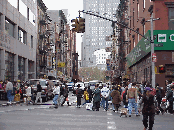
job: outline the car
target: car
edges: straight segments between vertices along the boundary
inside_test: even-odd
[[[41,96],[44,101],[48,101],[48,98],[52,97],[52,88],[51,87],[47,85],[48,80],[44,79],[29,79],[29,84],[33,86],[32,87],[34,91],[35,94],[37,91],[37,84],[39,81],[42,88],[41,95]],[[36,97],[36,94],[33,96]]]
[[[69,91],[73,91],[74,83],[72,82],[70,82],[68,83],[65,84],[68,86]]]
[[[85,87],[83,82],[77,82],[76,84],[75,82],[74,90],[76,90],[78,88],[77,85],[80,84],[80,88],[81,90],[82,88],[83,92]]]

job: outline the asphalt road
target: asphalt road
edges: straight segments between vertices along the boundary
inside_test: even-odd
[[[99,112],[95,111],[89,111],[85,109],[85,106],[81,108],[76,108],[75,103],[72,103],[77,99],[73,96],[71,97],[70,97],[72,104],[71,106],[66,106],[68,105],[61,106],[57,109],[52,108],[48,108],[53,105],[28,105],[30,106],[22,105],[10,106],[4,107],[0,107],[0,130],[143,130],[142,118],[141,116],[137,117],[133,114],[132,117],[120,117],[120,113],[115,113],[111,110],[105,112],[101,108]],[[174,130],[174,125],[173,121],[174,117],[173,115],[167,114],[162,115],[160,114],[161,115],[156,115],[155,118],[154,130]]]

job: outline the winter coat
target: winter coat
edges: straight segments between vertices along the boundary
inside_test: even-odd
[[[161,88],[157,87],[156,92],[156,98],[157,100],[161,100],[162,98],[162,92]]]
[[[120,92],[118,90],[114,90],[111,94],[112,99],[112,103],[115,104],[120,104],[121,100]]]
[[[96,89],[95,89],[93,93],[94,97],[94,102],[97,102],[101,100],[101,96],[100,98],[101,92],[99,88],[98,88]]]
[[[31,91],[31,87],[29,86],[26,90],[26,95],[28,96],[32,96]]]
[[[65,88],[64,91],[64,96],[65,98],[68,97],[68,93],[69,93],[68,89]]]
[[[87,91],[84,91],[84,98],[85,100],[89,100],[89,95]]]
[[[142,102],[143,103],[145,103],[143,105],[142,114],[155,114],[155,109],[154,102],[156,106],[157,105],[155,97],[152,95],[150,94],[148,97],[145,93],[139,103],[141,107]]]
[[[6,92],[9,90],[13,90],[13,84],[10,82],[8,82],[6,86]]]
[[[77,98],[78,97],[80,97],[81,99],[82,95],[82,91],[79,87],[76,91]]]
[[[90,98],[92,98],[92,91],[93,90],[89,89],[87,91],[89,95]]]
[[[42,88],[40,84],[38,84],[37,87],[37,92],[41,92]]]
[[[54,88],[53,92],[54,96],[56,94],[60,94],[60,87],[58,86]]]

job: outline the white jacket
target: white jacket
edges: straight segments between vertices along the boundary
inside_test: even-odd
[[[26,90],[26,95],[28,96],[32,96],[31,93],[31,87],[29,86]]]
[[[8,82],[6,86],[6,92],[9,90],[13,90],[13,84],[10,82]]]
[[[104,86],[101,90],[101,93],[102,97],[107,98],[109,96],[110,92],[109,88],[105,87]]]
[[[53,94],[55,95],[56,94],[60,94],[60,87],[58,86],[56,87],[54,87]]]

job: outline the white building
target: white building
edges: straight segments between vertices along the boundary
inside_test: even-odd
[[[101,49],[105,49],[107,47],[111,47],[112,41],[107,41],[105,40],[106,36],[111,36],[113,33],[113,29],[111,26],[112,22],[105,20],[101,18],[97,17],[87,14],[84,13],[83,16],[85,19],[85,32],[83,35],[83,41],[81,47],[81,57],[82,67],[92,67],[96,65],[96,58],[94,54],[94,52]],[[83,0],[83,9],[92,13],[92,12],[103,17],[108,18],[113,20],[117,20],[115,16],[117,7],[119,5],[120,1],[121,0]]]
[[[106,70],[106,59],[110,59],[110,56],[111,52],[106,52],[106,50],[104,49],[100,49],[102,50],[98,50],[94,52],[94,54],[96,57],[96,66],[102,70]]]

